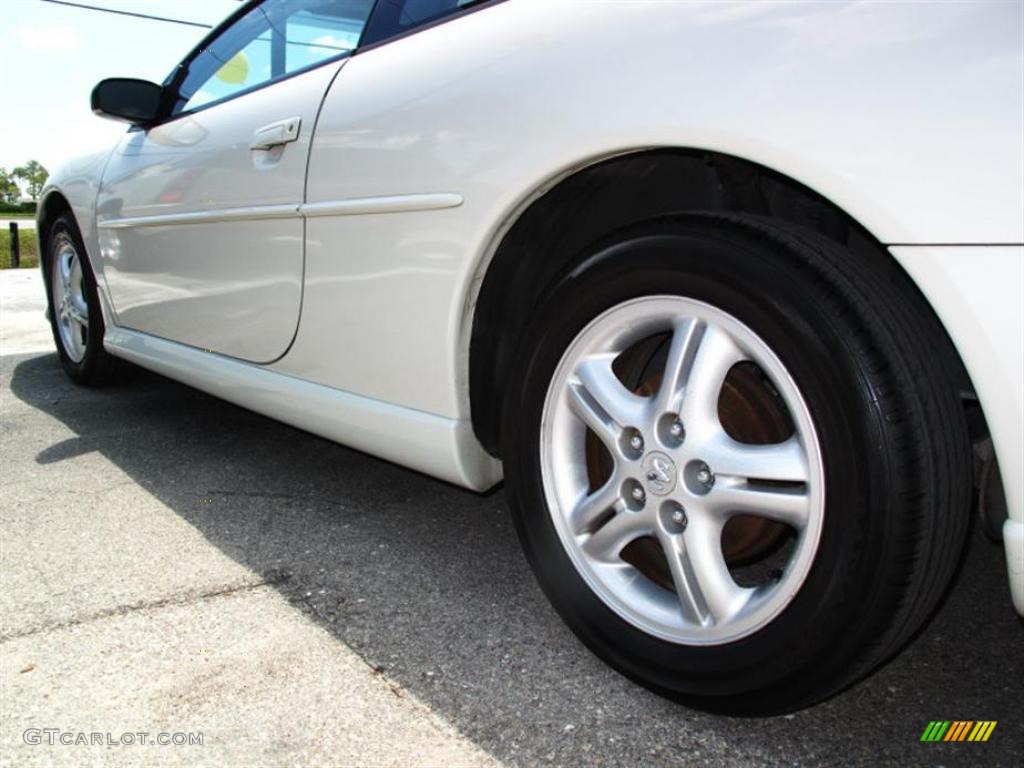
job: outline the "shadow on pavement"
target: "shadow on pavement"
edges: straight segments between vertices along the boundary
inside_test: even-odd
[[[714,717],[669,703],[630,683],[598,661],[565,629],[538,589],[519,550],[502,491],[482,497],[314,437],[146,372],[117,390],[82,390],[67,381],[54,354],[18,361],[10,385],[16,397],[66,424],[78,436],[45,448],[35,459],[47,465],[96,450],[230,557],[273,582],[289,601],[496,757],[514,764],[758,764],[1017,764],[1024,744],[1024,664],[1021,659],[1021,624],[1011,609],[1002,550],[976,535],[960,581],[935,622],[898,658],[866,681],[826,703],[792,716],[761,720]],[[1000,721],[988,744],[921,744],[920,735],[931,719],[987,719]]]

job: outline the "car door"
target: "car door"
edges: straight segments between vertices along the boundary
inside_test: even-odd
[[[362,34],[374,0],[267,0],[249,3],[199,45],[166,81],[165,116],[155,127],[129,130],[110,158],[96,205],[104,277],[118,325],[244,360],[265,363],[283,356],[294,337],[301,307],[304,252],[304,223],[297,210],[303,201],[310,142],[323,96]]]

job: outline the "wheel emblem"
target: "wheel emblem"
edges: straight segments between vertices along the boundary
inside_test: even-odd
[[[642,465],[648,490],[655,495],[666,495],[674,489],[676,482],[677,470],[674,461],[664,453],[655,451],[650,453],[644,458]]]

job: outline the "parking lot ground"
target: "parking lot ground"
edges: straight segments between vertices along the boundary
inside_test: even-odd
[[[665,701],[617,675],[579,644],[546,603],[521,555],[501,489],[482,497],[306,434],[149,373],[112,389],[86,390],[70,384],[45,339],[40,286],[12,286],[6,272],[0,281],[0,765],[402,765],[1019,765],[1024,751],[1023,626],[1010,605],[1002,550],[975,532],[958,584],[936,618],[913,644],[878,673],[822,705],[789,716],[766,719],[718,718]],[[202,732],[202,746],[71,746],[24,743],[28,728],[120,734]],[[932,719],[999,721],[987,743],[921,743],[922,731]]]
[[[50,351],[54,349],[53,336],[44,316],[45,306],[41,272],[37,269],[26,268],[0,271],[0,356]]]

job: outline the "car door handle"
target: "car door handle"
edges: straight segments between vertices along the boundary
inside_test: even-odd
[[[272,123],[256,130],[253,137],[253,141],[250,145],[250,150],[265,150],[297,140],[300,131],[301,117],[293,117]]]

